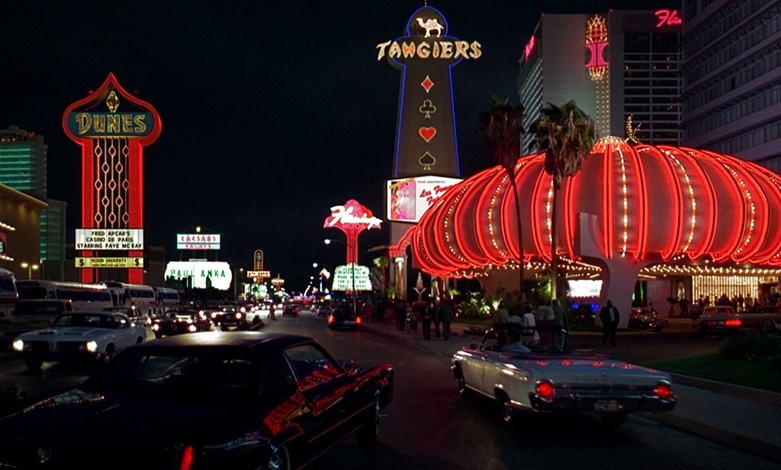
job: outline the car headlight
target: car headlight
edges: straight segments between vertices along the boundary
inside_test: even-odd
[[[192,333],[197,331],[197,327],[195,325],[191,324],[188,327],[188,331]]]
[[[212,312],[211,314],[211,318],[214,319],[217,317],[217,312]]]
[[[20,352],[23,351],[24,345],[24,341],[20,339],[15,339],[12,344],[12,348],[16,351]]]
[[[153,324],[152,328],[154,332],[155,331],[158,331],[160,328],[159,324]]]
[[[98,351],[98,344],[94,341],[90,341],[86,343],[87,352],[88,351],[94,353]]]

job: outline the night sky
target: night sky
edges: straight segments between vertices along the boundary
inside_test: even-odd
[[[66,107],[98,88],[112,71],[122,87],[154,106],[163,123],[159,140],[145,149],[145,245],[164,246],[167,260],[189,259],[191,252],[177,252],[175,234],[192,232],[197,225],[222,235],[222,250],[208,256],[251,270],[254,249],[264,250],[266,268],[286,279],[288,288],[303,290],[316,262],[331,268],[344,262],[344,245],[323,245],[323,238],[345,239],[339,230],[322,228],[331,206],[355,199],[383,219],[383,180],[391,179],[400,75],[385,59],[378,61],[375,45],[402,36],[409,17],[425,3],[419,0],[267,0],[233,1],[4,0],[0,5],[0,38],[4,55],[0,69],[0,130],[12,125],[44,136],[48,149],[48,197],[68,202],[68,243],[80,223],[80,149],[62,131],[61,120]],[[602,12],[635,9],[680,8],[680,2],[653,0],[569,1],[515,0],[442,0],[428,2],[448,20],[450,37],[481,43],[483,55],[479,60],[462,61],[453,68],[454,102],[462,177],[467,177],[493,164],[493,158],[478,145],[477,116],[489,104],[491,94],[517,101],[516,85],[519,57],[542,13]],[[368,248],[388,244],[389,231],[386,227],[363,232],[359,238],[362,264],[372,264]]]

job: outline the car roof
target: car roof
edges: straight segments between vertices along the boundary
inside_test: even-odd
[[[310,337],[279,333],[270,333],[254,331],[231,331],[229,332],[196,332],[183,335],[173,335],[134,345],[133,349],[154,349],[159,350],[189,348],[203,348],[207,347],[239,349],[271,349],[275,350],[301,344],[310,344],[316,342]]]

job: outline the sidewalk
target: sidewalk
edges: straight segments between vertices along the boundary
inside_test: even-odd
[[[637,415],[766,459],[770,461],[781,463],[781,393],[769,392],[691,377],[673,374],[673,383],[679,401],[672,412],[662,413],[638,413]],[[364,322],[363,327],[382,335],[399,338],[450,357],[459,349],[472,343],[479,343],[482,337],[463,334],[470,325],[455,323],[450,326],[453,334],[448,341],[434,337],[433,330],[431,340],[423,340],[420,324],[417,332],[410,333],[397,330],[394,320],[386,318],[385,322]]]

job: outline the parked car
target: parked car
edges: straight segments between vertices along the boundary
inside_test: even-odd
[[[781,312],[776,306],[766,307],[756,307],[746,311],[736,312],[731,306],[709,306],[704,309],[702,314],[694,320],[694,326],[700,333],[737,334],[746,330],[760,330],[769,332],[776,331],[777,325],[781,323]]]
[[[621,426],[630,412],[663,412],[673,410],[678,399],[672,388],[671,374],[627,363],[607,355],[549,348],[520,346],[517,352],[506,351],[511,338],[520,339],[524,332],[521,325],[514,323],[501,323],[486,331],[480,344],[471,344],[454,353],[451,366],[460,393],[465,396],[482,395],[499,403],[500,416],[504,422],[511,422],[519,412],[559,413],[587,413],[593,415],[606,427],[615,428]]]
[[[337,361],[311,337],[259,332],[214,332],[172,336],[128,348],[76,388],[0,418],[0,467],[7,468],[152,469],[298,469],[353,434],[362,445],[374,442],[378,437],[381,412],[391,403],[394,393],[394,368],[390,362],[361,368],[352,361]],[[133,451],[127,447],[143,437],[143,451]]]
[[[172,309],[167,311],[162,316],[152,320],[152,329],[156,338],[166,336],[204,331],[210,331],[212,328],[212,323],[209,317],[200,311],[193,309]]]
[[[110,361],[116,353],[129,346],[147,341],[146,326],[134,323],[124,314],[108,312],[70,312],[58,316],[48,328],[37,330],[20,335],[12,343],[13,349],[23,356],[26,367],[31,370],[39,370],[44,362],[73,361],[98,361],[102,363]]]
[[[329,302],[325,302],[325,303],[320,304],[317,310],[317,316],[323,316],[327,317],[331,312],[332,311],[332,307],[330,303]]]
[[[358,330],[362,322],[362,318],[350,309],[342,307],[337,307],[331,311],[327,318],[328,329],[341,329]]]
[[[628,327],[631,328],[660,332],[665,328],[669,326],[669,320],[666,318],[661,316],[655,309],[647,307],[641,307],[637,308],[631,308],[630,315],[628,322]]]

